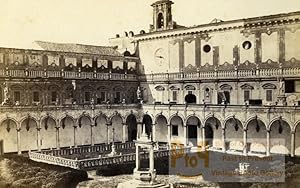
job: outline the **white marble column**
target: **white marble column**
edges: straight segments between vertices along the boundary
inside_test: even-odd
[[[125,143],[127,139],[126,138],[127,131],[127,127],[126,123],[123,123],[122,126],[122,143]]]
[[[225,128],[226,127],[222,128],[222,152],[224,152],[225,154],[226,150],[226,137],[225,132]]]
[[[41,139],[40,130],[41,130],[40,126],[40,122],[37,124],[39,124],[37,128],[36,127],[37,131],[37,145],[38,151],[41,151]]]
[[[152,141],[156,142],[156,124],[154,124],[156,123],[152,124]]]
[[[111,123],[107,123],[106,125],[107,137],[107,144],[110,144],[111,140],[110,129]]]
[[[201,146],[203,142],[202,139],[202,130],[201,126],[197,126],[197,146]]]
[[[77,133],[77,126],[76,125],[72,126],[74,127],[74,147],[77,147],[77,143],[76,139]]]
[[[295,131],[292,131],[291,136],[291,157],[294,157],[295,155]]]
[[[168,136],[167,134],[168,141],[168,145],[170,149],[171,147],[171,126],[169,123],[168,128]]]
[[[243,132],[243,155],[245,155],[246,156],[248,152],[247,149],[247,129],[244,129]]]
[[[205,151],[206,149],[206,143],[205,132],[205,128],[203,125],[202,130],[202,151]]]
[[[17,129],[17,148],[19,156],[21,153],[22,155],[21,148],[21,138],[20,134],[21,128],[17,128],[16,131]]]
[[[187,132],[187,125],[184,125],[183,123],[183,135],[184,133],[183,138],[183,140],[184,144],[183,142],[184,146],[186,146],[188,145]]]
[[[153,172],[154,170],[154,151],[153,147],[151,147],[149,153],[149,168],[150,172]]]
[[[137,138],[138,140],[141,136],[142,132],[142,122],[137,122]]]
[[[91,146],[94,146],[93,137],[93,136],[94,122],[91,122],[90,129],[91,127],[91,134],[90,132],[91,140]]]
[[[60,127],[58,127],[58,125],[55,127],[56,131],[56,149],[60,149],[60,145],[59,132]]]
[[[266,151],[266,155],[269,156],[270,154],[270,130],[267,130],[267,142]]]

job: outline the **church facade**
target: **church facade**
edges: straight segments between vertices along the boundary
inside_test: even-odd
[[[228,152],[232,151],[244,154],[261,153],[268,155],[275,153],[294,155],[300,155],[300,106],[300,12],[291,13],[228,21],[215,19],[211,23],[190,27],[181,26],[173,20],[172,9],[173,1],[163,0],[153,3],[153,21],[148,32],[142,31],[136,35],[132,32],[110,39],[111,47],[104,47],[73,44],[59,44],[38,41],[40,50],[14,49],[0,48],[0,72],[2,92],[1,97],[0,136],[2,136],[4,152],[18,152],[51,148],[72,147],[104,143],[132,141],[140,134],[141,124],[146,124],[146,131],[153,140],[171,145],[178,144],[217,150]]]

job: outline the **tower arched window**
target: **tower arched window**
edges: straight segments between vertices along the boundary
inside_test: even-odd
[[[164,20],[163,13],[159,13],[157,17],[157,28],[159,29],[163,28],[164,24]]]

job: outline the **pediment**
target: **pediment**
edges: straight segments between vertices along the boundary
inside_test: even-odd
[[[265,89],[276,89],[276,85],[269,83],[267,83],[262,86],[264,90]]]
[[[239,88],[243,89],[247,89],[251,90],[255,88],[254,87],[248,84],[244,84]]]

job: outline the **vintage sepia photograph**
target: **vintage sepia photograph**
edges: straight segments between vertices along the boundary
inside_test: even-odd
[[[203,188],[300,188],[300,0],[209,0],[45,0],[0,0],[0,188]]]

